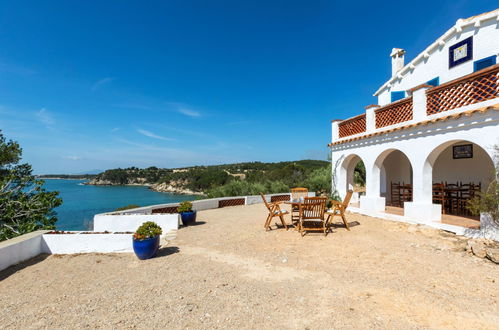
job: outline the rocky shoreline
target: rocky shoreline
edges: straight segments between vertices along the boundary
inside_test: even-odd
[[[204,195],[204,192],[198,192],[175,185],[165,183],[161,183],[153,184],[142,182],[138,182],[123,184],[119,184],[112,182],[108,180],[91,180],[84,183],[85,185],[108,186],[145,186],[154,191],[166,193],[170,193],[184,195]]]

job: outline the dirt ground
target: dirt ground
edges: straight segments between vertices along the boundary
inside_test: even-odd
[[[475,257],[465,252],[466,240],[452,234],[424,227],[393,222],[352,214],[348,215],[351,231],[339,226],[326,237],[318,233],[302,237],[294,230],[276,229],[265,233],[263,226],[266,214],[263,204],[202,211],[198,215],[198,225],[180,229],[176,238],[161,248],[159,257],[140,262],[133,254],[93,254],[70,256],[42,256],[0,272],[0,328],[191,328],[312,329],[335,328],[376,328],[413,329],[428,328],[499,329],[499,266],[487,260]]]

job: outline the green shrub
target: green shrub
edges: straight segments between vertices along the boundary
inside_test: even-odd
[[[499,147],[495,145],[495,169],[493,175],[493,179],[488,186],[485,192],[478,192],[476,196],[467,202],[467,207],[473,215],[480,215],[480,213],[487,213],[491,216],[493,221],[499,226],[499,159]]]
[[[313,191],[320,195],[325,193],[328,194],[331,190],[331,180],[332,182],[331,174],[332,172],[331,165],[323,168],[319,168],[311,172],[307,179],[304,182],[303,186],[308,188],[309,191]]]
[[[184,212],[188,212],[192,211],[193,205],[192,203],[188,201],[183,201],[185,202],[181,202],[180,205],[177,210],[179,213]]]
[[[142,240],[155,237],[162,234],[162,230],[161,227],[154,222],[150,221],[146,222],[144,222],[136,231],[133,236],[135,240]]]
[[[210,198],[233,196],[257,195],[260,193],[268,194],[271,193],[278,193],[289,192],[289,187],[281,181],[273,181],[267,180],[263,182],[258,182],[238,181],[234,180],[222,186],[211,189],[206,195]]]
[[[140,206],[136,204],[131,204],[115,209],[115,211],[121,211],[130,209],[139,208]]]

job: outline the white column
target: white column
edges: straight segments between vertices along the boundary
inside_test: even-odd
[[[404,202],[404,216],[417,221],[422,222],[441,221],[441,204],[432,204],[432,165],[424,159],[413,159],[411,162],[413,166],[413,202]]]
[[[360,197],[360,208],[364,210],[370,211],[383,212],[385,209],[385,198],[380,196],[380,172],[379,167],[375,166],[374,161],[370,160],[365,160],[366,174],[366,195]]]

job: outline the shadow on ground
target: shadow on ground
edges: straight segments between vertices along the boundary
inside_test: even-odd
[[[167,247],[163,247],[158,250],[156,257],[162,257],[166,256],[180,252],[180,250],[178,247],[174,246],[165,246]]]
[[[18,272],[28,267],[36,264],[43,261],[44,260],[50,255],[47,254],[41,254],[33,258],[15,265],[9,267],[4,270],[0,271],[0,281],[1,281]]]
[[[189,226],[180,225],[179,228],[191,227],[196,226],[203,225],[207,223],[204,221],[196,221],[195,223],[191,224],[187,225]]]

